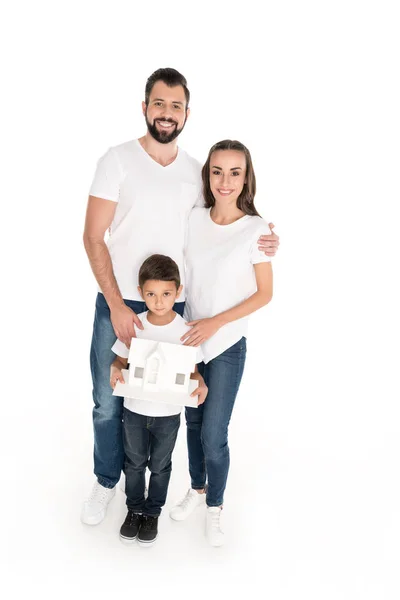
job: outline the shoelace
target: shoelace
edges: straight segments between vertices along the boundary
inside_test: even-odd
[[[153,517],[147,516],[143,516],[142,525],[142,529],[146,530],[150,530],[152,527],[155,520],[155,518]]]
[[[213,529],[217,529],[220,530],[220,519],[221,511],[217,512],[219,513],[215,512],[211,513],[211,526]]]
[[[129,511],[127,517],[128,525],[130,526],[134,524],[140,517],[140,515],[131,511]]]
[[[110,490],[99,485],[95,485],[92,491],[91,495],[89,499],[89,502],[95,501],[100,503],[102,504],[106,502],[108,495],[111,490]]]

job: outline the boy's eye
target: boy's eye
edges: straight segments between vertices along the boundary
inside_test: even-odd
[[[151,292],[150,292],[146,294],[148,295],[147,296],[151,297],[151,296],[155,295]]]
[[[170,292],[166,292],[165,291],[164,296],[169,296],[170,294]]]

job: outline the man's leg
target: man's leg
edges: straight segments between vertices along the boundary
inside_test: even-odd
[[[110,310],[103,295],[99,292],[96,302],[96,308],[90,357],[91,368],[93,383],[93,399],[94,403],[93,414],[94,438],[94,472],[100,485],[106,488],[113,488],[119,480],[123,465],[124,453],[122,435],[122,409],[123,399],[112,395],[112,389],[110,385],[110,365],[116,357],[111,350],[116,338],[110,319]],[[125,301],[126,304],[136,312],[142,312],[145,306],[143,302]]]

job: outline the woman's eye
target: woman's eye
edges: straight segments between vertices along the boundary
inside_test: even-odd
[[[240,173],[238,172],[232,172],[232,175],[237,176],[239,176]]]
[[[212,175],[219,175],[220,173],[220,171],[215,170],[211,172],[214,174]]]

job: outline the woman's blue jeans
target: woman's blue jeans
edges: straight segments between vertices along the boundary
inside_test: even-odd
[[[90,359],[93,387],[93,399],[94,403],[93,414],[94,438],[94,472],[99,483],[106,488],[113,488],[119,480],[124,462],[124,452],[122,428],[123,414],[123,397],[112,396],[112,389],[110,385],[110,367],[115,358],[115,354],[110,350],[117,339],[110,320],[110,311],[103,294],[99,293],[97,296]],[[137,314],[147,310],[145,303],[136,301],[124,300],[125,304]],[[174,304],[174,310],[183,316],[184,302]]]
[[[242,337],[239,341],[207,364],[201,363],[198,368],[208,387],[208,394],[204,403],[197,408],[186,408],[187,438],[191,484],[193,489],[204,489],[207,481],[207,495],[206,500],[208,506],[222,506],[230,462],[228,442],[228,426],[243,373],[246,355],[246,338]]]

